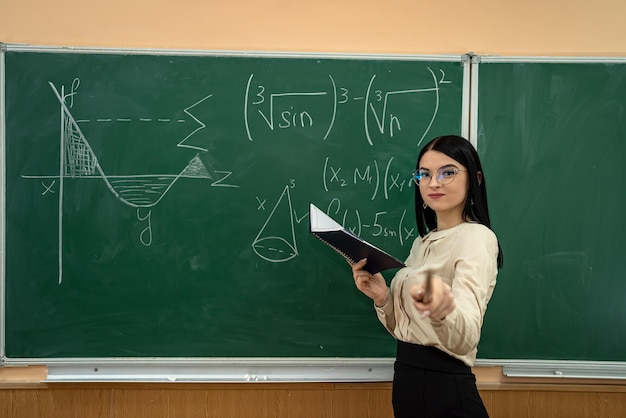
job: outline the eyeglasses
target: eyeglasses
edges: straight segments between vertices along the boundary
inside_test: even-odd
[[[446,166],[448,167],[443,167],[438,170],[437,171],[436,179],[440,185],[446,185],[451,183],[459,172],[466,172],[466,170],[462,170],[457,168],[453,166]],[[417,169],[413,174],[413,179],[416,185],[421,186],[425,186],[430,184],[432,178],[432,174],[429,170],[421,169]]]

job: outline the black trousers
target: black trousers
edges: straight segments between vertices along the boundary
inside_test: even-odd
[[[488,414],[477,389],[475,377],[470,368],[461,361],[434,347],[424,346],[398,341],[398,349],[394,369],[392,400],[395,418],[488,418]]]

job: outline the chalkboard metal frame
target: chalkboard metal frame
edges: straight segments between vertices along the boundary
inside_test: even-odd
[[[85,358],[81,359],[51,359],[44,362],[40,359],[24,359],[8,362],[12,366],[40,364],[46,365],[48,374],[45,382],[191,382],[342,382],[382,382],[391,381],[393,377],[393,359],[377,358],[340,358],[336,359],[302,358],[166,358],[123,359],[115,358]]]
[[[535,360],[513,359],[499,359],[479,358],[476,362],[476,366],[502,366],[504,375],[512,377],[569,378],[604,379],[626,379],[626,362],[618,361],[589,361],[567,360]],[[475,55],[470,58],[471,62],[470,125],[470,137],[475,146],[479,136],[479,124],[478,120],[479,110],[479,94],[480,64],[499,63],[544,63],[567,64],[626,64],[626,57],[580,57],[516,56]]]
[[[6,198],[5,185],[5,125],[4,116],[0,116],[0,121],[0,229],[1,233],[0,242],[0,255],[2,264],[0,267],[0,366],[4,365],[5,359],[5,267],[5,248],[6,242],[5,229],[5,202]],[[6,45],[0,43],[0,115],[5,115],[5,96],[4,92],[5,84],[5,57]]]
[[[5,224],[6,210],[5,145],[6,141],[5,120],[5,65],[4,56],[6,51],[29,52],[111,54],[122,54],[241,57],[364,59],[404,61],[427,61],[460,62],[463,68],[462,107],[461,134],[467,137],[469,133],[469,92],[470,55],[397,55],[375,54],[310,53],[245,51],[221,51],[62,47],[0,44],[0,144],[0,190],[1,194],[0,223],[2,234],[0,249],[2,260],[0,283],[0,365],[16,366],[41,364],[48,366],[48,382],[87,381],[162,381],[225,382],[267,381],[298,382],[320,381],[325,382],[391,381],[393,372],[393,358],[387,358],[222,358],[163,358],[159,357],[133,358],[7,358],[5,348],[5,307],[5,255],[6,243]]]

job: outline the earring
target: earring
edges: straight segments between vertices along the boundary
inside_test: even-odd
[[[422,206],[423,206],[423,209],[427,209],[427,207],[428,207],[426,203],[424,202]]]
[[[474,200],[472,199],[474,198],[470,199],[470,206],[473,206],[474,204]]]

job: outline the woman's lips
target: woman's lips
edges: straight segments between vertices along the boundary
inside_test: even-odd
[[[444,194],[438,193],[434,193],[432,194],[428,194],[428,195],[431,199],[435,199],[435,200],[440,198],[444,196]]]

